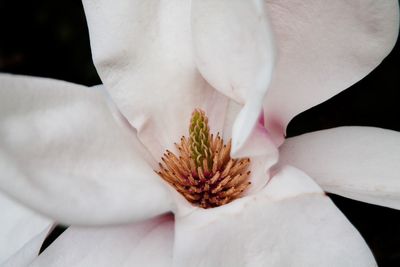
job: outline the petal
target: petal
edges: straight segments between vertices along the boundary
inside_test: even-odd
[[[29,266],[34,267],[50,266],[54,267],[71,266],[77,267],[96,266],[100,267],[117,266],[152,266],[156,267],[160,266],[171,266],[174,229],[173,230],[174,222],[172,215],[167,215],[138,223],[129,225],[109,227],[70,227],[48,248]]]
[[[176,218],[174,257],[174,263],[178,266],[376,266],[373,256],[362,238],[356,230],[310,178],[300,171],[292,167],[286,167],[275,175],[263,191],[258,194],[244,198],[221,207],[208,210],[197,210],[188,216]]]
[[[24,244],[24,246],[20,249],[4,262],[3,262],[1,266],[4,267],[28,266],[30,263],[38,257],[39,251],[42,245],[50,231],[51,227],[48,228],[39,233]]]
[[[204,77],[213,87],[228,96],[245,105],[235,122],[233,134],[232,150],[235,151],[244,145],[256,123],[262,108],[263,99],[270,83],[275,57],[272,34],[265,10],[263,0],[254,1],[228,0],[215,1],[211,0],[193,0],[192,5],[192,27],[193,43],[197,66]]]
[[[0,209],[1,213],[0,218],[0,266],[25,266],[38,255],[39,251],[44,240],[53,224],[51,220],[41,216],[30,210],[18,204],[0,193]]]
[[[291,164],[302,169],[311,175],[324,190],[358,200],[374,204],[400,209],[400,132],[371,127],[339,127],[333,129],[318,131],[287,139],[280,150],[281,164]]]
[[[273,165],[277,163],[279,155],[278,150],[272,140],[268,132],[264,127],[262,118],[261,117],[257,124],[250,134],[250,138],[248,138],[241,148],[236,151],[236,153],[231,152],[231,157],[236,158],[249,157],[251,161],[250,169],[252,173],[250,179],[252,184],[246,194],[251,194],[258,191],[263,188],[270,178],[270,171]],[[242,107],[234,101],[230,100],[226,111],[224,129],[223,127],[224,140],[229,140],[231,136],[233,122]]]
[[[91,88],[54,80],[10,75],[0,75],[0,188],[23,203],[66,224],[98,224],[123,222],[148,218],[169,211],[170,207],[169,193],[154,172],[150,163],[155,164],[137,139],[134,130],[129,128],[118,112],[112,105],[101,87]]]
[[[190,1],[133,1],[127,0],[115,2],[104,0],[97,1],[85,0],[83,2],[88,22],[92,49],[95,64],[102,81],[121,111],[132,125],[137,129],[139,138],[151,152],[154,157],[158,159],[167,148],[172,149],[174,144],[182,135],[186,135],[192,111],[196,108],[202,108],[208,113],[216,111],[222,119],[226,103],[225,97],[217,92],[201,77],[196,68],[193,58],[190,29]]]
[[[280,1],[272,0],[267,2],[267,8],[270,13],[279,55],[273,80],[264,103],[264,108],[267,126],[273,133],[277,143],[282,143],[286,127],[289,122],[294,116],[307,109],[324,101],[350,86],[361,79],[377,66],[393,47],[397,38],[399,25],[399,9],[397,0],[323,1],[318,0],[304,1],[300,0],[292,1]]]

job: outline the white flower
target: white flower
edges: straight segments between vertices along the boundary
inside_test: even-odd
[[[317,183],[325,190],[372,203],[396,208],[400,207],[399,152],[400,134],[391,131],[366,127],[345,127],[317,132],[289,139],[282,144],[287,123],[297,114],[329,98],[365,76],[387,55],[397,38],[398,24],[398,1],[392,1],[253,1],[203,0],[181,1],[84,1],[95,64],[105,86],[90,88],[55,80],[6,75],[0,75],[0,189],[6,194],[56,220],[73,225],[49,248],[33,262],[32,266],[347,266],[374,266],[374,258],[362,238],[324,193]],[[221,207],[206,210],[192,206],[154,173],[163,152],[186,133],[191,112],[196,108],[203,108],[209,116],[211,130],[233,138],[234,155],[252,157],[252,186],[246,196]],[[3,260],[11,267],[21,254],[33,254],[51,223],[44,219],[23,238],[37,237],[11,258],[11,249]],[[266,128],[257,122],[263,108]],[[5,223],[22,221],[16,216]],[[314,178],[316,182],[295,167],[302,169]],[[20,242],[12,248],[16,251],[22,246]],[[104,225],[130,223],[123,226]]]

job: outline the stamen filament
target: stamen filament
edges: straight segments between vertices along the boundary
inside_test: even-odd
[[[178,151],[178,157],[168,149],[161,159],[163,163],[159,163],[159,169],[156,173],[172,186],[190,202],[195,205],[204,208],[210,208],[224,205],[241,196],[250,184],[249,179],[251,172],[247,170],[250,164],[250,158],[236,159],[230,158],[231,140],[225,145],[219,134],[215,135],[211,134],[208,124],[208,119],[204,111],[197,109],[193,112],[189,128],[189,138],[182,136],[179,143],[174,144]]]

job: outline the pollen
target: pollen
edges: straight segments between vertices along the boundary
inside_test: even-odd
[[[189,127],[189,138],[182,136],[180,142],[175,144],[177,151],[177,155],[168,150],[163,155],[162,160],[159,164],[159,171],[156,171],[158,175],[174,188],[192,204],[206,209],[220,206],[228,203],[240,197],[250,184],[249,177],[251,172],[249,171],[250,159],[246,158],[234,159],[230,157],[231,144],[231,140],[225,144],[218,132],[215,137],[210,131],[206,114],[200,108],[193,111]]]

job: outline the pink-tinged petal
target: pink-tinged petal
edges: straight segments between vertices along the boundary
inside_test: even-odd
[[[4,192],[30,207],[66,224],[102,224],[126,222],[133,220],[139,220],[155,216],[170,210],[170,194],[153,170],[155,164],[136,136],[135,131],[129,127],[109,100],[102,87],[90,88],[56,80],[2,74],[0,80],[0,187]]]
[[[306,266],[376,266],[373,256],[362,237],[317,185],[307,175],[292,167],[285,167],[276,174],[268,185],[258,194],[243,198],[221,207],[208,210],[197,210],[185,217],[176,217],[174,256],[174,265],[179,266]]]
[[[252,184],[246,194],[252,194],[260,190],[269,180],[271,175],[270,171],[272,166],[277,163],[279,155],[278,150],[268,132],[264,127],[262,118],[262,116],[250,134],[250,138],[248,138],[240,149],[231,152],[231,157],[236,158],[249,157],[251,160],[250,169],[252,173],[250,179]],[[223,132],[223,136],[225,140],[229,140],[231,137],[233,123],[242,108],[243,107],[232,100],[229,100],[228,107],[226,110],[225,121]]]
[[[147,1],[131,0],[114,1],[102,0],[98,1],[84,0],[83,2],[88,22],[93,56],[97,70],[104,84],[121,111],[132,125],[137,129],[139,138],[157,160],[167,148],[173,148],[173,143],[180,139],[181,135],[186,135],[188,126],[192,111],[196,108],[202,108],[208,113],[217,112],[222,119],[226,103],[225,97],[216,91],[202,78],[195,65],[193,57],[190,23],[190,1]]]
[[[193,0],[192,5],[192,31],[194,51],[198,68],[207,81],[216,89],[240,103],[245,104],[235,122],[232,135],[232,147],[233,151],[240,149],[249,137],[261,111],[263,100],[271,80],[275,57],[275,49],[272,34],[263,1],[259,0],[252,1],[228,0],[215,1],[211,0]]]
[[[247,140],[236,154],[232,156],[239,158],[244,157],[249,157],[251,161],[250,166],[251,175],[250,176],[251,185],[248,190],[246,194],[252,194],[258,191],[266,185],[271,177],[271,168],[278,162],[279,154],[278,150],[269,135],[265,128],[258,123],[251,133],[248,140]]]
[[[174,220],[171,214],[134,224],[110,227],[70,227],[48,248],[34,261],[31,267],[41,267],[45,266],[58,267],[85,267],[90,266],[103,267],[116,266],[120,267],[137,266],[152,266],[157,267],[168,266],[172,266],[172,253],[174,234]]]
[[[37,256],[44,240],[53,224],[51,220],[39,215],[33,211],[26,208],[17,203],[0,193],[0,265],[3,266],[25,266]]]
[[[277,143],[282,143],[287,125],[292,118],[303,111],[328,99],[361,79],[377,66],[393,47],[397,38],[399,26],[399,8],[397,0],[362,0],[348,1],[344,0],[330,1],[312,0],[308,1],[296,0],[267,0],[266,5],[269,12],[276,39],[276,46],[278,50],[278,56],[274,77],[265,99],[264,106],[267,128],[272,131]]]
[[[369,203],[400,209],[400,132],[370,127],[341,127],[319,131],[287,139],[280,149],[281,164],[290,164],[302,169],[313,177],[318,184],[326,191]]]

